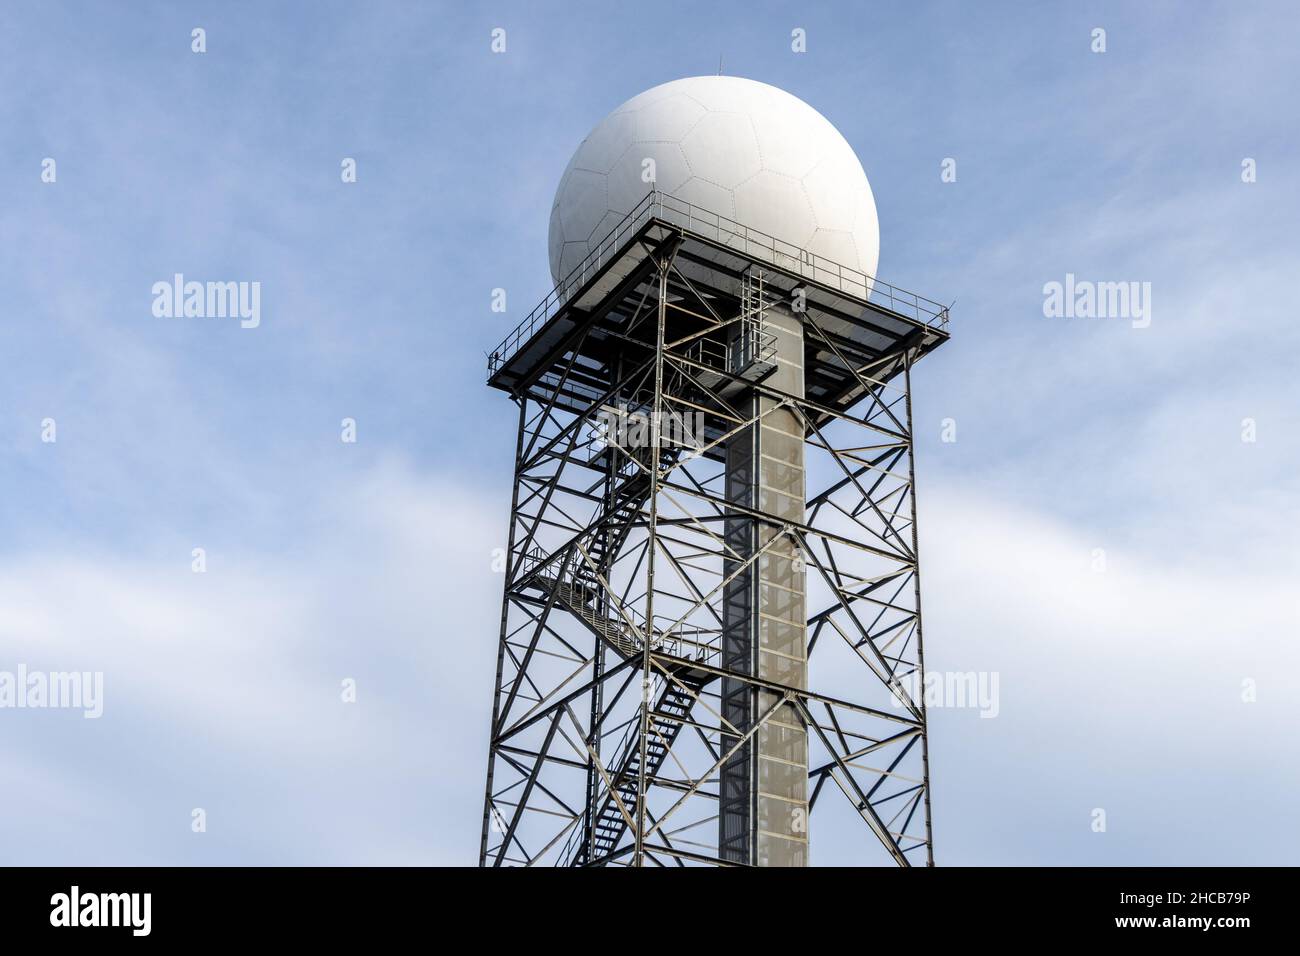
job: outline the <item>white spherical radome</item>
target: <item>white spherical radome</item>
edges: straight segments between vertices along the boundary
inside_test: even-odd
[[[667,82],[633,97],[601,121],[578,147],[557,188],[549,229],[550,269],[558,284],[653,188],[873,277],[879,258],[879,228],[873,194],[860,161],[838,130],[816,110],[787,92],[757,81],[731,76],[699,76]],[[653,160],[654,183],[642,179],[648,160]]]

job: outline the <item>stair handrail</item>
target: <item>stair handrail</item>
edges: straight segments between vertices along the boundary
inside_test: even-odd
[[[618,616],[607,617],[610,623],[616,625],[637,652],[643,648],[642,636],[649,635],[652,649],[680,658],[702,662],[718,653],[718,635],[714,629],[679,621],[668,615],[655,614],[655,627],[648,627],[644,613],[633,603],[620,601],[611,593]],[[569,562],[558,562],[555,577],[558,583],[564,585],[584,602],[594,601],[604,588],[594,586],[577,576],[577,567]],[[540,546],[534,546],[524,556],[522,570],[526,573],[553,560],[555,555],[546,553]],[[630,619],[635,629],[628,627],[624,617]],[[660,621],[669,622],[667,627],[660,625]]]

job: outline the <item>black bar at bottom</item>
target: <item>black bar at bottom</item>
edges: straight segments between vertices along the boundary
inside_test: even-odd
[[[847,943],[853,937],[922,943],[950,939],[987,943],[1005,939],[1117,939],[1186,941],[1197,938],[1229,945],[1261,930],[1275,938],[1291,923],[1292,912],[1282,914],[1295,882],[1295,870],[1270,868],[990,869],[985,868],[748,870],[648,869],[637,873],[587,870],[520,873],[466,869],[402,868],[0,868],[0,923],[7,943],[35,937],[55,943],[61,935],[82,944],[155,938],[172,944],[286,940],[327,943],[401,941],[426,930],[457,948],[532,934],[539,948],[574,942],[579,934],[613,932],[636,911],[636,937],[663,923],[662,933],[682,933],[696,920],[703,931],[721,929],[719,914],[740,913],[764,899],[763,913],[803,937],[820,924]],[[798,910],[780,918],[770,910],[775,898]],[[752,918],[738,916],[736,930],[753,925]]]

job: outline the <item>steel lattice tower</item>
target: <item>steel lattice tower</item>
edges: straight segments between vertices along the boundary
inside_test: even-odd
[[[948,309],[662,193],[652,192],[490,357],[489,384],[510,394],[520,411],[480,858],[481,865],[804,865],[821,838],[852,850],[860,863],[933,864],[925,710],[910,388],[912,365],[947,339]]]

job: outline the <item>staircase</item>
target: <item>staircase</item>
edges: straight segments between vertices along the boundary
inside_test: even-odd
[[[546,591],[554,591],[558,602],[614,648],[622,657],[627,658],[641,653],[642,645],[625,621],[602,614],[594,605],[600,592],[598,583],[594,586],[585,582],[562,578],[558,580],[540,572],[535,579]]]
[[[637,451],[636,456],[640,463],[632,474],[614,486],[611,502],[602,519],[602,526],[585,544],[592,565],[607,574],[606,555],[619,553],[631,530],[627,517],[643,505],[649,495],[651,479],[649,468],[654,467],[648,459],[652,457],[644,451]],[[574,562],[574,579],[598,593],[602,586],[596,572],[579,555]],[[681,453],[679,448],[671,447],[662,450],[657,464],[661,470],[675,462]],[[604,454],[611,455],[620,454],[610,447]]]
[[[642,656],[644,646],[638,632],[660,651],[671,641],[673,656],[687,657],[680,643],[649,626],[634,608],[624,607],[635,627],[621,615],[606,613],[600,597],[606,592],[599,575],[610,573],[607,556],[619,554],[631,530],[630,514],[641,508],[649,495],[652,467],[667,468],[681,455],[681,448],[667,447],[656,456],[647,449],[633,452],[639,464],[634,472],[615,485],[599,528],[582,543],[591,564],[575,551],[567,561],[536,549],[527,556],[525,568],[536,567],[531,583],[545,594],[554,594],[556,605],[574,615],[625,660]],[[699,692],[714,676],[684,662],[671,667],[675,680],[665,680],[649,716],[649,731],[646,743],[646,777],[651,780],[661,769]],[[606,856],[615,849],[627,830],[627,821],[608,788],[595,801],[599,808],[593,821],[591,845],[584,827],[576,827],[559,858],[565,866],[602,865]],[[638,782],[641,770],[640,715],[632,720],[608,767],[614,791],[630,815],[635,815]],[[710,651],[697,639],[688,657],[702,661]],[[605,453],[616,458],[625,452],[610,448]]]
[[[625,660],[642,655],[644,645],[626,619],[607,616],[598,609],[598,598],[603,589],[598,580],[579,579],[576,569],[555,578],[548,569],[538,572],[533,581],[546,592],[553,592],[558,603],[598,635]],[[681,663],[672,668],[674,680],[666,679],[651,711],[646,746],[646,778],[651,779],[659,772],[691,711],[694,697],[713,677],[712,673]],[[614,850],[627,828],[627,820],[607,788],[593,823],[594,856],[585,837],[585,828],[576,828],[560,855],[561,866],[601,865],[605,857]],[[640,721],[634,718],[609,765],[613,790],[628,813],[634,816],[641,763]],[[654,648],[664,649],[665,635],[645,625],[637,610],[629,608],[630,615]],[[697,643],[691,657],[701,661],[709,651]],[[601,563],[597,551],[588,549],[593,563]],[[684,657],[679,645],[671,652]],[[594,578],[591,568],[584,569]]]
[[[581,828],[577,828],[560,857],[562,866],[601,865],[609,854],[614,851],[629,826],[623,810],[635,818],[641,758],[639,720],[634,720],[620,745],[617,760],[612,764],[618,768],[611,776],[613,789],[622,805],[621,809],[608,791],[593,824],[594,856]],[[678,674],[677,678],[684,687],[671,680],[666,682],[649,716],[649,728],[646,744],[646,778],[653,778],[663,765],[694,704],[692,693],[698,694],[707,679]]]

